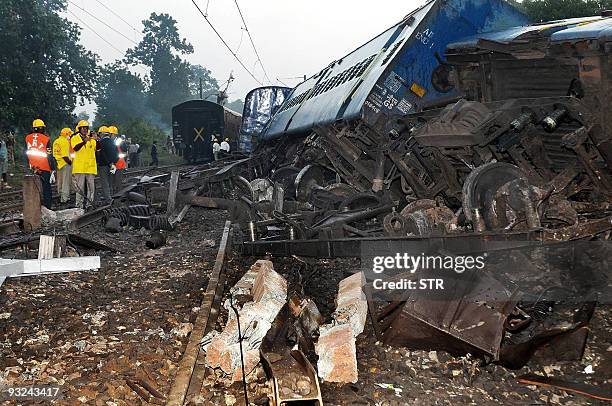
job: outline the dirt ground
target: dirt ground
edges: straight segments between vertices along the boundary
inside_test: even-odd
[[[145,235],[138,230],[116,235],[103,233],[98,225],[87,227],[85,234],[121,249],[120,253],[101,253],[102,267],[99,271],[8,279],[0,289],[0,385],[33,385],[52,384],[61,386],[65,399],[53,403],[60,405],[147,405],[127,384],[132,378],[145,377],[162,393],[168,393],[213,266],[225,218],[225,212],[192,209],[179,227],[168,235],[168,245],[158,250],[148,250],[144,245]],[[413,351],[385,346],[377,342],[370,323],[357,340],[359,382],[348,385],[322,384],[323,398],[327,405],[370,405],[547,404],[580,405],[597,403],[582,396],[518,384],[516,377],[525,373],[533,372],[609,388],[612,377],[611,310],[610,306],[598,308],[591,323],[592,331],[583,361],[577,362],[558,362],[547,365],[532,364],[516,372],[493,364],[481,366],[478,360],[467,357],[452,357],[444,352]],[[308,271],[298,273],[298,259],[273,259],[275,269],[288,279],[290,292],[303,285],[304,294],[313,298],[327,320],[335,308],[334,300],[338,282],[359,268],[357,262],[345,260],[313,261]],[[201,404],[238,405],[243,397],[241,385],[223,388],[212,374],[206,381]],[[259,258],[244,257],[234,254],[227,264],[228,288]],[[261,382],[249,384],[249,399],[258,404],[266,404],[258,393]],[[4,404],[45,404],[32,401],[17,403],[8,400]],[[217,328],[221,328],[228,315],[222,313]],[[587,374],[583,370],[590,365],[595,373]]]

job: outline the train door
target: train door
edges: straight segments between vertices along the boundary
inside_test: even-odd
[[[189,161],[209,161],[213,159],[211,137],[211,125],[208,114],[198,111],[190,114],[186,124],[186,132],[190,133],[190,137],[192,141],[190,154],[188,155]]]

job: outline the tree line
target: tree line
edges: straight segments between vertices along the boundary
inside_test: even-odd
[[[143,23],[142,38],[138,44],[126,51],[125,57],[102,65],[99,55],[83,47],[79,41],[82,29],[78,20],[70,20],[62,15],[67,9],[67,0],[1,0],[0,8],[0,43],[3,50],[0,54],[0,131],[12,130],[21,131],[28,129],[33,118],[43,117],[53,130],[74,124],[77,118],[74,113],[79,103],[89,100],[96,102],[95,122],[102,124],[118,124],[122,132],[138,134],[140,142],[146,145],[154,139],[166,138],[171,127],[171,109],[173,105],[199,96],[200,79],[205,95],[218,91],[219,84],[208,69],[200,65],[193,65],[185,60],[185,56],[194,52],[192,45],[179,34],[177,23],[170,15],[153,13]],[[241,109],[241,100],[236,100],[230,107]]]
[[[215,91],[220,86],[209,70],[202,66],[189,64],[184,57],[194,52],[193,46],[179,34],[176,21],[170,15],[153,13],[143,22],[142,39],[125,53],[125,57],[108,64],[101,64],[99,56],[78,43],[83,27],[76,21],[61,16],[67,10],[67,0],[1,0],[0,9],[0,131],[28,129],[33,117],[42,117],[55,128],[73,124],[76,119],[74,111],[80,101],[93,100],[97,104],[96,122],[118,124],[124,132],[139,133],[145,144],[168,133],[171,123],[171,109],[173,105],[198,96],[201,78],[205,95]],[[520,2],[510,0],[534,22],[595,15],[612,6],[612,0],[524,0]],[[228,106],[236,110],[242,110],[239,100]]]

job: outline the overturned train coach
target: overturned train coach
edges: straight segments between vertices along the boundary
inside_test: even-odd
[[[508,7],[499,3],[461,2],[463,8],[453,15],[450,3],[429,3],[389,31],[297,87],[268,124],[262,138],[269,141],[265,159],[256,159],[264,167],[242,175],[252,214],[242,246],[246,253],[327,257],[356,257],[368,247],[400,241],[408,252],[458,255],[469,252],[493,251],[496,242],[525,246],[549,246],[578,241],[609,241],[612,228],[612,160],[610,98],[610,53],[612,18],[598,16],[485,32],[469,25],[475,33],[448,41],[438,54],[425,54],[416,62],[414,49],[428,46],[422,34],[436,25],[436,16],[450,14],[441,20],[454,29],[465,23],[469,7]],[[515,368],[523,365],[535,353],[564,348],[565,354],[579,357],[586,341],[588,321],[601,292],[583,291],[591,286],[609,286],[610,272],[605,264],[588,270],[581,266],[562,267],[563,276],[545,284],[536,278],[550,275],[533,264],[553,265],[545,259],[583,252],[594,258],[611,256],[607,243],[595,254],[591,246],[531,257],[529,252],[497,262],[528,274],[513,273],[501,282],[492,271],[454,280],[459,284],[436,297],[417,291],[379,300],[368,299],[376,333],[383,342],[394,345],[475,353]],[[574,316],[563,320],[563,302]],[[553,292],[565,292],[564,300],[555,300]],[[530,281],[533,289],[519,286],[522,281]],[[347,74],[339,64],[354,65]],[[412,55],[412,64],[400,62]]]
[[[463,37],[489,31],[502,29],[527,23],[526,17],[503,0],[433,0],[409,14],[401,21],[347,55],[333,62],[295,88],[269,123],[263,134],[265,141],[287,135],[297,135],[310,132],[314,126],[362,118],[367,109],[378,113],[405,114],[436,105],[457,95],[457,91],[448,85],[448,70],[442,56],[447,45]]]
[[[207,162],[213,160],[212,144],[214,136],[220,143],[225,137],[229,139],[231,150],[236,150],[238,143],[239,132],[241,121],[241,115],[216,103],[205,100],[190,100],[173,107],[172,112],[173,134],[173,142],[177,151],[189,162]]]

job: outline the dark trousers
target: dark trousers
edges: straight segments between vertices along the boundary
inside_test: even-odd
[[[52,190],[50,181],[51,173],[47,171],[40,171],[38,174],[41,180],[42,185],[42,189],[43,205],[47,208],[51,210],[52,206]]]
[[[98,165],[97,167],[101,185],[101,197],[99,200],[101,204],[106,204],[110,203],[112,199],[111,195],[112,185],[112,175],[110,172],[110,167],[107,165]]]
[[[159,164],[158,160],[158,156],[156,155],[152,155],[151,158],[152,156],[152,161],[151,166],[158,166]]]
[[[124,169],[117,169],[113,177],[112,183],[113,193],[114,194],[118,193],[122,188],[123,186],[123,175]]]

